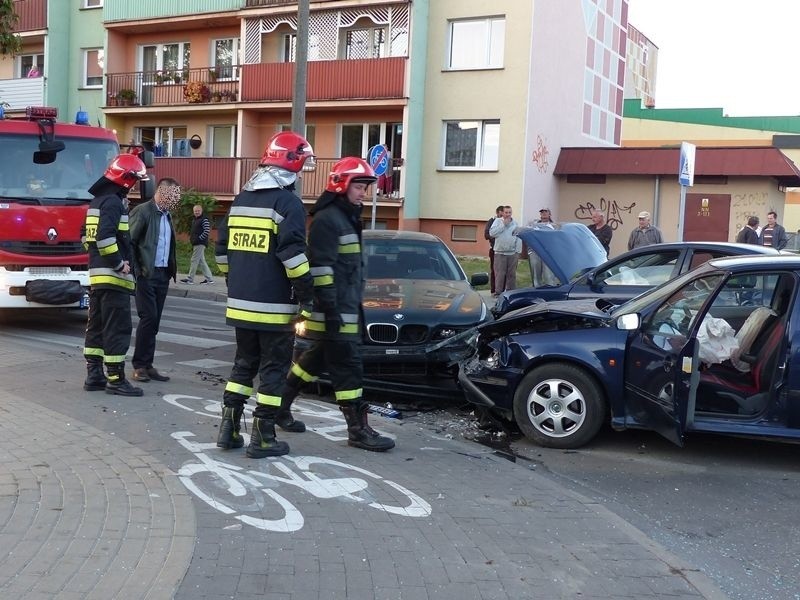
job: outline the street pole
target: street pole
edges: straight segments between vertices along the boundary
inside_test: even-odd
[[[294,90],[292,108],[292,121],[291,126],[293,131],[305,137],[305,115],[307,80],[307,66],[309,30],[309,15],[310,9],[309,4],[310,0],[298,0],[297,29],[297,34],[295,52],[295,71]],[[299,176],[295,185],[295,192],[302,200],[302,176]]]

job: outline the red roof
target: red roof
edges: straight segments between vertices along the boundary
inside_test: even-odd
[[[554,170],[554,175],[660,175],[677,177],[680,153],[680,148],[636,148],[562,148]],[[744,176],[773,177],[784,185],[796,187],[800,185],[800,171],[790,159],[775,147],[697,147],[695,161],[695,176]]]

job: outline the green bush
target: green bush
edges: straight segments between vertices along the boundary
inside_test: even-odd
[[[208,218],[217,207],[217,201],[214,196],[203,194],[193,189],[189,189],[182,192],[180,206],[171,212],[174,227],[177,233],[186,234],[190,232],[193,219],[193,206],[198,205],[203,207],[204,213]]]
[[[457,258],[468,277],[471,277],[473,273],[489,272],[489,262],[488,258],[459,256]],[[529,261],[520,259],[517,268],[517,277],[516,288],[530,287],[532,283]],[[480,286],[479,289],[488,289],[488,286]]]

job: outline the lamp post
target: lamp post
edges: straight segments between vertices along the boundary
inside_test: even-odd
[[[298,0],[297,37],[295,52],[295,71],[294,90],[292,108],[292,130],[305,137],[305,115],[307,80],[308,33],[309,27],[309,0]],[[295,192],[302,200],[302,176],[297,179]]]

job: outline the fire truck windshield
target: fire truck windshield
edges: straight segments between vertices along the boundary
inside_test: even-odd
[[[34,164],[33,155],[38,148],[39,136],[0,133],[0,199],[11,198],[38,200],[46,200],[48,204],[57,199],[72,200],[92,200],[88,189],[104,172],[107,166],[118,152],[116,144],[112,140],[64,137],[60,138],[65,144],[65,149],[57,154],[55,161],[49,164]]]

